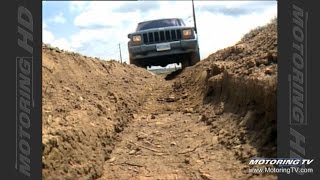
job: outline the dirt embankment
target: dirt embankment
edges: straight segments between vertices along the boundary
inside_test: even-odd
[[[43,116],[43,175],[44,179],[74,179],[94,179],[102,175],[103,164],[112,150],[114,140],[119,132],[120,133],[145,101],[146,95],[152,91],[151,87],[145,85],[158,81],[157,77],[145,70],[128,65],[110,61],[102,61],[98,59],[90,58],[74,53],[65,52],[58,49],[45,46],[43,48]]]
[[[276,114],[277,68],[277,27],[276,20],[274,20],[266,26],[256,28],[247,34],[235,45],[218,51],[196,65],[186,69],[176,76],[174,80],[175,81],[174,88],[183,94],[187,93],[191,95],[185,102],[190,106],[201,110],[206,115],[205,122],[212,127],[212,132],[217,133],[221,137],[219,141],[231,150],[244,162],[253,156],[272,157],[276,157]]]
[[[114,61],[103,61],[45,46],[43,50],[43,179],[177,179],[275,179],[275,175],[269,174],[252,175],[248,173],[248,159],[254,156],[273,157],[276,153],[276,101],[277,79],[277,29],[276,20],[266,26],[253,30],[235,45],[218,51],[194,66],[172,73],[164,79],[145,70],[131,65],[121,64]]]

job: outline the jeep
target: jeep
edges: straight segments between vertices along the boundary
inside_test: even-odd
[[[135,32],[128,34],[128,38],[130,39],[128,43],[128,47],[130,63],[143,68],[154,66],[160,66],[164,67],[172,63],[181,63],[183,69],[184,68],[193,65],[200,61],[199,49],[198,44],[197,34],[194,27],[187,27],[181,18],[171,18],[169,19],[160,19],[142,22],[138,23],[137,27]]]

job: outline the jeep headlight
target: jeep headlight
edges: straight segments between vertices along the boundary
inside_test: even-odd
[[[193,36],[192,30],[190,29],[186,29],[182,31],[183,39],[191,39]]]
[[[133,35],[132,37],[132,41],[136,43],[140,43],[141,41],[141,35]]]

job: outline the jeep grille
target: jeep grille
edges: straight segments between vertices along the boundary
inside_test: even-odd
[[[174,29],[170,30],[164,30],[151,32],[143,33],[143,40],[144,44],[152,44],[164,42],[177,41],[182,39],[181,30],[182,29]]]

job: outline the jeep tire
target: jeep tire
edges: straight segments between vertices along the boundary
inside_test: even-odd
[[[181,63],[182,69],[183,69],[190,66],[191,62],[190,61],[190,56],[191,55],[187,54],[183,56]]]
[[[147,67],[146,66],[139,63],[134,59],[130,58],[129,60],[131,65],[132,64],[138,67],[140,67],[146,69]]]
[[[199,62],[200,60],[199,50],[195,51],[197,52],[192,52],[190,55],[190,65],[192,66]]]
[[[200,61],[199,51],[195,52],[193,52],[185,55],[183,59],[182,60],[181,65],[182,63],[182,69],[186,68],[187,67],[195,65],[196,63]]]

